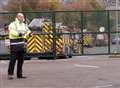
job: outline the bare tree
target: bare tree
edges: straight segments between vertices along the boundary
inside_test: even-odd
[[[57,10],[57,9],[59,5],[57,4],[59,4],[59,0],[54,0],[56,1],[52,0],[54,1],[44,0],[8,0],[8,3],[7,4],[2,6],[3,10],[10,11],[37,11],[46,10],[44,11],[48,10],[46,11],[51,10]]]

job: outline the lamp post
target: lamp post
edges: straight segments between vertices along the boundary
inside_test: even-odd
[[[116,30],[118,33],[118,0],[116,0]]]

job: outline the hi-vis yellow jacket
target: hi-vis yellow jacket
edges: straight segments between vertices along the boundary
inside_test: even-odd
[[[10,24],[9,27],[9,39],[16,39],[23,38],[28,39],[29,35],[31,32],[26,24],[22,22],[21,24],[18,20],[19,19],[15,19],[15,21]],[[19,35],[21,32],[22,36],[19,36]]]

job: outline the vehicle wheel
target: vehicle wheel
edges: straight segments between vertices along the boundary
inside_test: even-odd
[[[68,58],[72,58],[72,55],[68,55]]]

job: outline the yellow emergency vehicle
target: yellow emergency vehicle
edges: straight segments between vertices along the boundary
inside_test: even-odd
[[[55,36],[55,38],[53,38],[53,31],[51,23],[52,22],[45,19],[39,19],[35,18],[29,25],[29,26],[31,30],[31,31],[35,31],[37,33],[33,35],[28,39],[27,44],[27,53],[30,55],[34,54],[35,56],[35,53],[38,57],[39,58],[46,57],[44,58],[48,57],[52,58],[54,54],[55,53],[56,53],[56,57],[59,58],[61,57],[64,58],[68,56],[69,57],[71,57],[70,48],[70,43],[66,45],[64,42],[65,38],[65,35],[64,37],[61,30],[61,32],[57,32]],[[36,24],[40,27],[35,26]],[[69,38],[66,39],[69,40]],[[67,51],[66,49],[67,46]],[[39,24],[38,22],[39,20]]]

